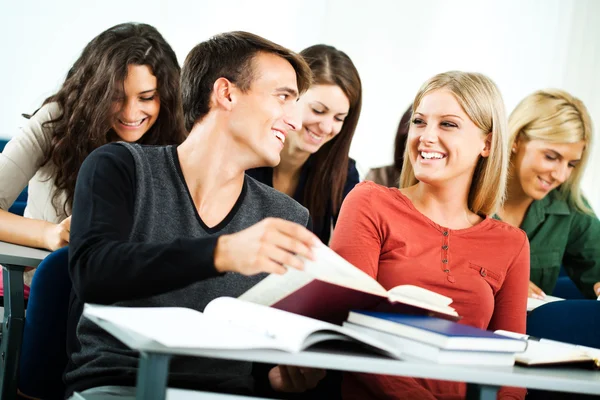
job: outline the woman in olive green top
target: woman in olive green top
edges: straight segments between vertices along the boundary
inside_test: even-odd
[[[531,251],[530,297],[544,298],[545,293],[552,293],[558,277],[561,264],[583,294],[590,299],[600,295],[600,222],[583,197],[579,186],[591,150],[592,132],[591,120],[586,108],[580,100],[561,90],[552,89],[535,92],[521,101],[509,118],[511,164],[506,201],[497,216],[504,221],[525,231],[529,239]]]

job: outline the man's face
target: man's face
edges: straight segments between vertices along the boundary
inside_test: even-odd
[[[301,129],[301,116],[296,102],[298,97],[297,77],[294,69],[290,63],[277,55],[266,53],[260,53],[252,60],[253,74],[253,80],[249,89],[245,92],[236,89],[234,106],[231,111],[230,128],[236,142],[249,150],[252,167],[267,166],[276,166],[280,161],[280,153],[283,148],[287,131]]]

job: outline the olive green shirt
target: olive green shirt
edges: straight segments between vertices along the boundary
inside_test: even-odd
[[[526,213],[520,228],[525,231],[530,242],[531,255],[530,264],[530,280],[548,294],[552,293],[556,284],[562,263],[569,276],[584,295],[588,298],[596,299],[593,288],[593,284],[600,281],[600,222],[596,216],[583,213],[579,211],[560,198],[557,190],[553,190],[544,199],[533,202]]]

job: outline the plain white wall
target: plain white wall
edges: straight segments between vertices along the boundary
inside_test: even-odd
[[[452,69],[483,72],[493,78],[502,90],[508,113],[525,96],[537,89],[551,87],[562,88],[581,98],[590,109],[598,137],[600,122],[600,0],[544,0],[466,1],[425,0],[417,1],[381,0],[230,0],[226,2],[183,0],[104,0],[95,2],[31,0],[27,2],[2,2],[0,16],[0,74],[3,92],[0,114],[0,137],[12,137],[22,122],[21,113],[34,111],[46,97],[58,89],[67,71],[88,41],[103,30],[115,24],[128,21],[146,22],[156,26],[175,50],[181,64],[190,49],[197,43],[217,33],[230,30],[247,30],[261,35],[298,51],[315,43],[331,44],[348,53],[357,66],[364,85],[363,111],[351,150],[363,174],[370,167],[387,164],[392,161],[394,135],[401,115],[423,82],[436,73]],[[600,210],[600,183],[595,172],[600,169],[600,140],[596,140],[592,161],[584,180],[584,190],[596,210]]]

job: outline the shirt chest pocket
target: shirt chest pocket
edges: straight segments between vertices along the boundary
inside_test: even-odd
[[[480,279],[487,283],[490,287],[494,295],[498,291],[502,284],[503,279],[502,275],[494,271],[482,266],[473,263],[469,263],[469,268],[472,276],[475,274],[479,277],[473,277],[476,279]]]

